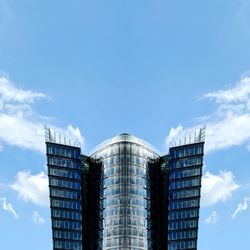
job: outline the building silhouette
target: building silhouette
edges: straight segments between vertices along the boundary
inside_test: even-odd
[[[80,146],[52,133],[50,129],[46,128],[46,142],[52,224],[53,250],[146,250],[193,250],[197,249],[198,226],[203,158],[204,138],[205,128],[200,129],[197,135],[185,139],[174,145],[170,145],[168,154],[162,155],[150,144],[129,134],[121,134],[102,143],[88,156],[82,154]]]

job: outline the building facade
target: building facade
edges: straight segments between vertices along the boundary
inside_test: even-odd
[[[52,226],[53,240],[53,250],[60,250],[161,250],[166,249],[171,250],[188,249],[197,250],[198,225],[202,168],[203,163],[204,129],[200,130],[193,140],[170,146],[168,154],[162,156],[155,148],[146,142],[129,134],[121,134],[100,144],[89,156],[83,155],[79,146],[56,139],[49,129],[46,129],[46,140]]]

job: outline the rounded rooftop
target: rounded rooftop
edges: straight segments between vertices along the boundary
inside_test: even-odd
[[[122,133],[112,138],[108,139],[104,141],[98,145],[92,150],[91,155],[92,155],[104,148],[110,145],[121,142],[129,142],[138,144],[150,150],[159,155],[160,155],[159,151],[156,148],[146,141],[142,139],[135,137],[135,136],[128,133]]]

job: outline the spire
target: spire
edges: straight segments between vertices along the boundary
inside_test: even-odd
[[[64,135],[51,130],[51,128],[49,128],[45,125],[44,124],[45,138],[45,142],[55,143],[69,146],[80,147],[80,143],[69,138],[68,138]]]
[[[180,138],[174,142],[170,144],[170,147],[174,147],[181,146],[189,144],[197,143],[201,142],[205,142],[205,138],[206,126],[205,124],[204,126],[184,137]]]

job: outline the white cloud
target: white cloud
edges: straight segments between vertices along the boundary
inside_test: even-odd
[[[166,138],[166,145],[170,146],[173,145],[180,145],[184,143],[184,144],[189,142],[190,143],[197,141],[200,136],[200,133],[204,126],[199,126],[188,129],[184,129],[183,126],[180,125],[175,128],[171,128],[169,134]]]
[[[184,136],[185,136],[184,132],[185,132],[182,126],[180,125],[175,128],[171,128],[168,136],[166,139],[166,144],[169,145],[174,142],[183,137]]]
[[[215,99],[217,103],[223,103],[240,102],[244,102],[249,100],[250,90],[250,78],[247,74],[245,77],[242,77],[239,83],[237,83],[235,87],[225,90],[220,90],[218,91],[205,94],[204,97],[212,99]]]
[[[2,202],[2,206],[4,210],[10,212],[17,220],[18,216],[18,215],[14,209],[11,203],[7,202],[7,199],[4,197],[0,197],[0,202]]]
[[[10,185],[10,187],[14,190],[18,192],[19,198],[25,201],[30,201],[34,203],[35,204],[45,206],[49,206],[49,195],[48,182],[48,178],[45,174],[44,172],[40,172],[39,174],[33,175],[28,171],[21,171],[17,173],[17,174],[15,182]]]
[[[75,128],[70,125],[67,128],[67,130],[68,136],[74,140],[75,140],[81,144],[82,146],[84,142],[84,140],[82,136],[79,128],[77,127]]]
[[[29,103],[34,102],[35,99],[40,98],[45,98],[46,96],[45,94],[37,92],[33,92],[29,90],[23,90],[14,86],[8,78],[2,76],[1,78],[0,76],[0,99],[4,102],[10,102]]]
[[[65,129],[61,129],[57,127],[53,126],[50,126],[49,130],[50,128],[51,136],[54,138],[52,139],[60,143],[65,143],[69,145],[75,145],[75,144],[83,146],[84,142],[84,138],[82,136],[79,128],[78,127],[74,128],[73,126],[69,125],[65,131]]]
[[[54,130],[62,134],[64,134],[72,140],[76,140],[83,144],[83,138],[80,132],[79,128],[69,125],[66,130],[57,127],[52,124],[48,124],[49,119],[45,118],[34,112],[32,104],[38,99],[47,97],[45,94],[28,90],[24,90],[16,87],[7,77],[0,75],[0,145],[4,143],[26,149],[33,150],[43,153],[45,153],[44,130],[44,124],[46,124]]]
[[[21,115],[16,114],[0,113],[0,139],[5,143],[27,149],[38,151],[44,154],[45,150],[44,133],[42,124],[31,121],[25,117]]]
[[[233,219],[235,219],[238,213],[242,212],[243,211],[247,210],[248,206],[248,204],[250,201],[250,197],[245,197],[243,203],[239,203],[236,210],[235,211],[232,216]]]
[[[204,97],[215,101],[217,105],[216,112],[207,115],[206,124],[206,135],[205,152],[210,152],[244,144],[249,145],[250,141],[250,76],[248,75],[241,78],[240,82],[235,85],[235,87],[224,90],[220,90],[203,95]],[[181,125],[175,128],[171,128],[170,132],[166,139],[167,143],[175,141],[177,139],[189,134],[192,131],[204,125],[202,124],[197,124],[196,126],[184,129]]]
[[[207,126],[206,136],[207,138],[205,148],[207,152],[213,151],[240,145],[250,141],[250,113],[243,113],[239,114],[233,113],[227,113],[225,117],[221,121],[208,123]]]
[[[215,204],[220,201],[224,202],[232,197],[232,192],[238,189],[239,185],[235,182],[232,172],[228,171],[220,171],[219,175],[215,175],[209,172],[205,173],[202,179],[201,200],[201,205],[203,206],[207,206]]]
[[[41,217],[39,213],[36,211],[34,211],[32,215],[32,219],[35,224],[45,224],[46,223],[45,219]]]
[[[214,211],[205,219],[205,223],[207,224],[211,224],[209,225],[214,224],[217,222],[217,221],[219,217],[216,211]]]

